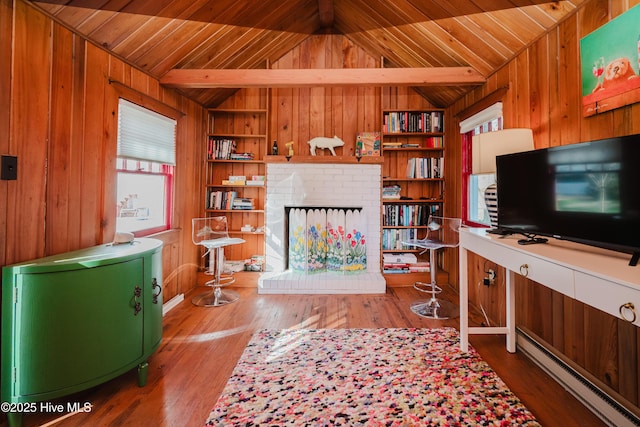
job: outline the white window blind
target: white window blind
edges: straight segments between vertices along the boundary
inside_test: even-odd
[[[489,122],[495,119],[502,117],[502,102],[497,102],[476,114],[460,122],[460,133],[463,134],[473,130],[478,126],[484,123]]]
[[[176,121],[172,119],[127,101],[121,98],[119,102],[117,156],[131,159],[156,162],[164,164],[175,165],[175,153]]]

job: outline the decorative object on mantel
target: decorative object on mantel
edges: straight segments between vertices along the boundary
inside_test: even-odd
[[[583,116],[587,117],[635,103],[640,102],[640,38],[637,24],[640,20],[640,5],[638,5],[582,38],[580,42],[580,46],[582,85],[582,102]]]
[[[369,156],[380,156],[381,140],[381,132],[359,132],[356,137],[356,157]]]
[[[316,155],[315,148],[325,148],[329,149],[332,155],[336,156],[334,148],[337,147],[344,146],[344,141],[337,136],[332,137],[334,138],[324,137],[315,137],[308,141],[308,143],[310,146],[310,151],[312,156]]]
[[[496,174],[496,156],[524,151],[533,150],[534,148],[533,134],[531,129],[521,128],[513,128],[479,134],[472,137],[472,174]],[[485,191],[485,203],[487,207],[492,227],[495,228],[498,226],[498,211],[497,188],[496,184],[490,184]]]
[[[287,149],[287,152],[286,156],[288,162],[294,154],[294,148],[293,150],[294,141],[291,141],[285,144],[285,145]]]

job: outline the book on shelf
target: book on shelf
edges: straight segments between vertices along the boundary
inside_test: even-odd
[[[228,274],[239,272],[243,271],[245,268],[245,261],[243,260],[226,260],[225,258],[223,268],[223,273]]]
[[[231,209],[237,196],[237,191],[231,191],[209,190],[207,198],[207,209],[224,210]]]
[[[253,175],[250,180],[246,180],[246,185],[251,186],[264,186],[266,180],[264,175]]]
[[[437,133],[442,132],[444,127],[443,118],[443,112],[439,111],[396,111],[385,113],[383,117],[383,131],[386,133]]]
[[[412,158],[408,159],[407,163],[406,178],[439,178],[443,177],[443,168],[444,162],[442,157],[428,157],[426,158]]]
[[[417,262],[409,265],[409,271],[413,273],[426,273],[430,272],[430,266],[429,262]]]
[[[391,266],[383,266],[383,273],[386,274],[399,274],[410,273],[410,269],[408,265],[395,265]]]
[[[417,262],[417,258],[415,254],[411,253],[387,253],[383,254],[383,264],[411,264]]]
[[[383,214],[383,226],[401,226],[405,227],[416,226],[426,226],[430,215],[435,214],[439,211],[439,206],[436,204],[394,204],[392,205],[384,205]]]
[[[382,143],[383,148],[398,148],[402,147],[403,143],[401,142],[394,142],[386,141]]]
[[[237,142],[233,139],[209,136],[208,141],[207,151],[209,160],[226,160],[230,159],[231,154],[236,152]]]
[[[416,248],[404,245],[401,242],[424,237],[423,235],[418,236],[418,229],[412,228],[406,229],[383,229],[382,236],[382,250],[395,250],[400,251],[414,249]]]
[[[440,136],[432,136],[425,138],[425,147],[428,148],[443,148],[444,146],[444,137]]]
[[[356,156],[379,156],[381,147],[381,132],[359,132],[356,137]]]
[[[250,271],[259,272],[264,270],[265,258],[263,255],[254,255],[250,258],[245,260],[244,267],[244,271]]]

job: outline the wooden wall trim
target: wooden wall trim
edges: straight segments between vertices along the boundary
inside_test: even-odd
[[[455,114],[455,117],[461,120],[468,118],[494,104],[503,100],[504,96],[509,90],[509,86],[507,85],[501,87],[490,93],[481,99],[470,106]]]
[[[153,110],[158,113],[164,115],[173,119],[178,120],[187,114],[143,93],[131,88],[116,80],[109,79],[109,83],[114,89],[119,97],[125,98],[129,101]]]

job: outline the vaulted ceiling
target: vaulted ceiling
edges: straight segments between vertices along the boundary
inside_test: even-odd
[[[384,58],[384,68],[438,67],[470,67],[485,77],[489,76],[568,15],[573,13],[585,0],[543,1],[539,0],[276,0],[46,0],[29,2],[48,15],[132,65],[159,79],[172,69],[263,69],[311,35],[326,33],[343,34],[372,55]],[[435,105],[447,107],[473,87],[467,85],[432,86],[422,92]],[[183,89],[187,96],[206,106],[214,106],[229,94],[229,89],[207,88]]]

